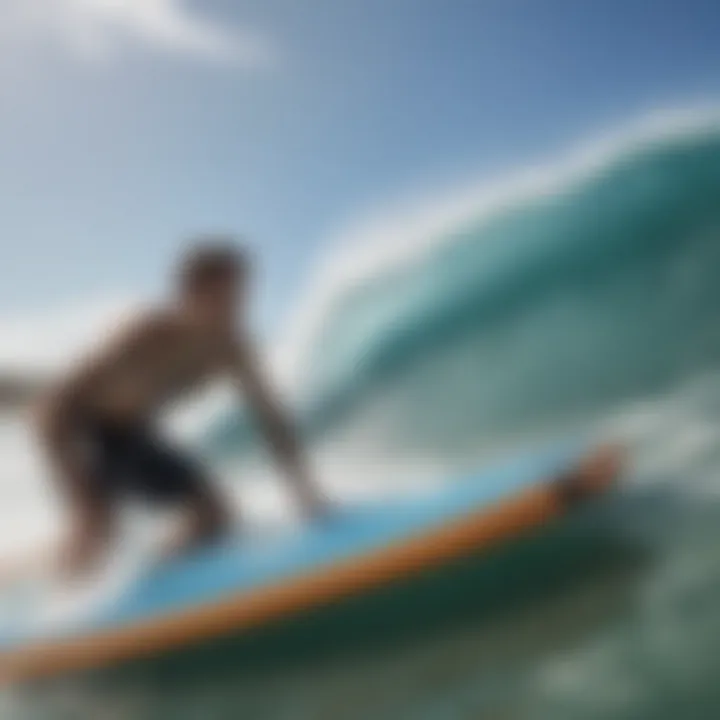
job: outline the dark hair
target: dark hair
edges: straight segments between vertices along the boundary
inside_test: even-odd
[[[194,241],[186,251],[180,261],[178,276],[181,287],[186,290],[194,290],[220,280],[244,275],[248,268],[249,261],[245,250],[227,238],[215,237],[205,237]]]

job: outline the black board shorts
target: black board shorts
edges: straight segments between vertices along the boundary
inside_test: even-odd
[[[201,463],[174,447],[153,428],[142,425],[122,424],[101,419],[91,419],[85,421],[83,434],[88,444],[88,459],[95,490],[105,499],[115,499],[119,496],[137,496],[154,503],[180,503],[192,500],[204,495],[208,484],[205,471]]]

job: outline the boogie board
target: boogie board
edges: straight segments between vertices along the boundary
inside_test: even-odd
[[[611,487],[619,471],[618,454],[612,450],[591,454],[588,446],[579,443],[530,452],[483,471],[399,501],[340,508],[333,516],[269,539],[238,538],[131,578],[98,594],[92,601],[77,604],[71,612],[37,602],[0,602],[0,685],[77,673],[184,650],[193,645],[248,632],[377,589],[472,554],[485,552],[570,512],[578,502],[600,496]]]

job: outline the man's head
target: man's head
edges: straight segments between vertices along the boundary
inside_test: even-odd
[[[215,237],[206,237],[195,241],[184,255],[179,266],[178,279],[179,290],[183,304],[204,322],[210,325],[233,325],[238,303],[243,300],[249,269],[249,262],[245,251],[228,239]]]

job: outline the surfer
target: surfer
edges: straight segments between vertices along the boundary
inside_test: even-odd
[[[201,463],[172,444],[158,429],[158,418],[168,405],[183,399],[210,380],[230,375],[240,386],[281,466],[285,469],[305,510],[311,514],[323,513],[323,500],[313,483],[295,433],[269,385],[243,320],[251,272],[247,255],[230,242],[211,238],[199,241],[183,257],[176,272],[174,297],[166,305],[147,309],[44,393],[38,404],[37,425],[38,436],[71,514],[71,533],[59,556],[61,567],[74,574],[90,569],[107,549],[113,537],[119,501],[129,493],[153,502],[181,507],[185,520],[182,535],[174,540],[171,552],[182,552],[221,538],[230,528],[229,506]]]

